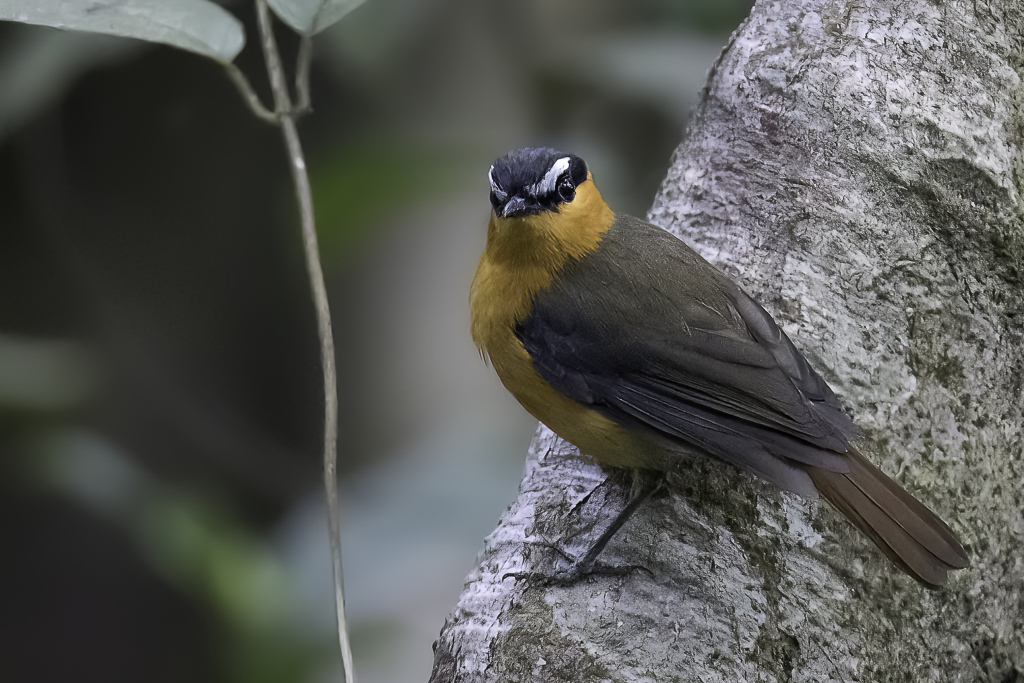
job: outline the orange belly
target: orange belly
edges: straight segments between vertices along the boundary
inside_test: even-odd
[[[495,370],[504,385],[526,410],[557,434],[577,447],[583,454],[593,456],[602,466],[617,467],[665,469],[665,449],[634,433],[594,410],[562,395],[537,373],[527,352],[520,341],[510,334],[506,339],[492,341],[487,347],[489,356]]]

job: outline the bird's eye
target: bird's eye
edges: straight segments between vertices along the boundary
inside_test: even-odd
[[[575,196],[575,188],[572,183],[571,178],[567,175],[561,179],[557,187],[558,194],[563,202],[571,202]]]

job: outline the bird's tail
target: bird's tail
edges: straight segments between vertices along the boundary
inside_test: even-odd
[[[807,471],[819,493],[863,532],[900,568],[926,587],[935,589],[945,585],[948,571],[966,567],[969,563],[967,555],[957,536],[941,519],[855,450],[847,453],[850,471],[842,474],[808,466]]]

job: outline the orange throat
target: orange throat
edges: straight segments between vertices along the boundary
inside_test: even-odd
[[[557,274],[569,263],[597,249],[604,233],[612,226],[615,216],[589,177],[576,189],[576,196],[572,202],[560,205],[557,210],[522,217],[500,218],[492,213],[488,227],[488,240],[473,281],[471,292],[471,328],[474,341],[483,356],[493,356],[493,346],[514,339],[514,328],[528,314],[535,296],[550,286]]]

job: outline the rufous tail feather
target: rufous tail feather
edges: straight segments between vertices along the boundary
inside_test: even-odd
[[[841,473],[810,467],[806,469],[819,493],[864,533],[900,568],[926,587],[936,589],[945,585],[948,571],[967,567],[970,560],[956,535],[941,519],[852,448],[847,455],[851,471]]]

